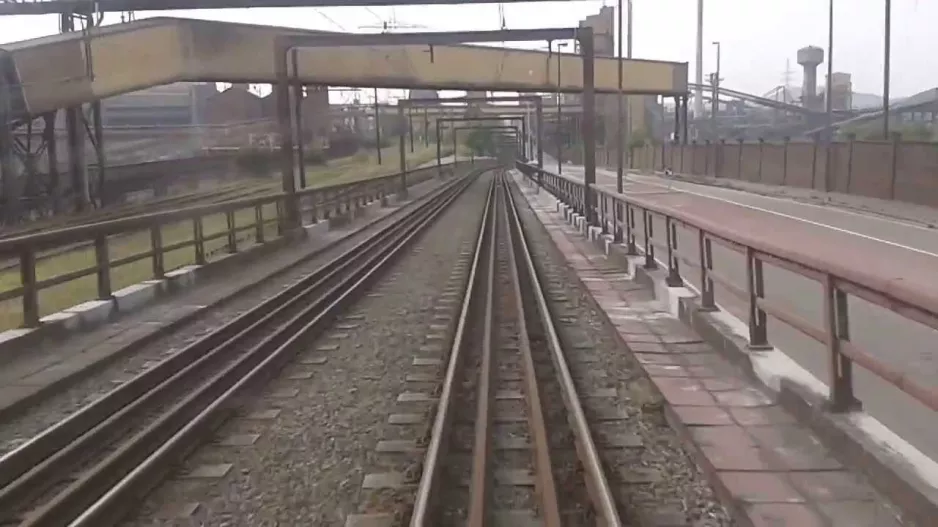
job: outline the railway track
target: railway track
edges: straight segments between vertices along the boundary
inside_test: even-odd
[[[240,397],[264,383],[295,353],[296,345],[317,336],[398,257],[409,244],[471,184],[478,172],[435,191],[409,214],[387,226],[287,289],[177,352],[0,458],[0,525],[47,526],[110,526],[157,484],[172,465],[194,448],[234,410]]]
[[[423,458],[406,472],[403,484],[379,485],[366,492],[364,514],[350,516],[345,524],[433,526],[534,525],[555,526],[622,525],[619,509],[581,403],[550,308],[531,255],[506,176],[493,179],[462,296],[461,308],[450,330],[452,344],[439,382],[431,391],[439,402],[423,414],[429,419],[410,450],[421,453]],[[407,450],[394,447],[392,440],[383,448],[386,452]],[[422,373],[411,378],[423,382],[433,380]]]

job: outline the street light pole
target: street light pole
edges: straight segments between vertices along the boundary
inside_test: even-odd
[[[825,142],[827,149],[827,155],[825,155],[825,191],[831,192],[832,178],[831,169],[832,165],[831,158],[831,149],[833,138],[833,134],[832,125],[833,125],[831,88],[833,69],[833,46],[834,38],[833,34],[834,24],[834,0],[829,0],[829,26],[827,76],[827,83],[825,97],[826,124],[825,129]]]
[[[885,0],[885,24],[884,77],[883,100],[883,134],[884,140],[889,140],[889,121],[890,115],[889,111],[890,89],[890,68],[891,46],[891,0]]]
[[[719,41],[715,41],[711,43],[716,47],[716,72],[713,76],[711,83],[712,87],[711,115],[712,131],[712,135],[714,140],[718,139],[718,131],[717,116],[719,105],[719,92],[721,61],[721,45]]]

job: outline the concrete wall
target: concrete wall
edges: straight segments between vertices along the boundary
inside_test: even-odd
[[[830,189],[825,188],[828,151],[823,144],[807,142],[765,143],[732,143],[650,146],[633,150],[632,165],[636,169],[659,170],[668,167],[677,173],[711,176],[759,183],[816,189],[938,207],[938,143],[850,141],[837,143],[831,146]]]

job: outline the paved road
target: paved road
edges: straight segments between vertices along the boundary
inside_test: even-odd
[[[829,247],[855,247],[860,241],[867,251],[883,251],[901,268],[904,262],[914,261],[919,271],[934,258],[935,276],[938,276],[938,232],[918,225],[853,211],[752,194],[740,191],[666,180],[655,176],[628,174],[625,192],[656,194],[679,194],[684,203],[708,207],[729,225],[745,216],[754,230],[758,219],[796,221],[805,245],[822,243]],[[851,339],[863,349],[929,387],[938,386],[938,332],[920,325],[859,299],[850,298]],[[861,368],[855,368],[854,379],[857,394],[868,411],[901,436],[932,458],[938,460],[938,415]],[[774,302],[779,302],[818,327],[823,327],[821,287],[818,283],[779,268],[766,266],[767,297]],[[771,342],[825,383],[829,376],[824,346],[780,321],[770,318],[769,332]],[[714,245],[714,268],[738,286],[745,288],[745,263],[741,255]],[[716,293],[719,305],[743,320],[748,320],[748,309],[745,303],[718,286]],[[681,254],[697,262],[698,246],[696,233],[679,229],[678,238]],[[597,173],[598,184],[615,189],[615,172],[601,169]],[[691,286],[699,288],[699,269],[695,268],[681,273]],[[582,178],[582,167],[565,164],[563,174]],[[545,166],[555,171],[556,161],[545,161]],[[659,223],[654,226],[662,234],[663,225]],[[857,258],[856,265],[864,265],[863,258]],[[639,237],[643,226],[639,216]],[[766,232],[765,236],[786,234]]]

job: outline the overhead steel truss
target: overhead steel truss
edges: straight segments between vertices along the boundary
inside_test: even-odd
[[[299,79],[297,52],[300,48],[426,45],[440,45],[476,42],[524,42],[564,40],[578,40],[583,65],[582,98],[584,117],[581,122],[581,135],[586,146],[584,154],[585,210],[592,211],[593,195],[591,187],[595,185],[596,169],[595,146],[595,58],[593,29],[588,27],[514,30],[349,35],[333,34],[311,35],[283,35],[275,40],[274,63],[276,76],[275,97],[281,144],[282,183],[285,194],[296,196],[296,172],[303,172],[302,140],[294,141],[294,133],[300,130],[301,117],[299,111],[295,111],[296,127],[291,112],[291,84],[295,100],[301,100],[303,87]],[[297,199],[288,199],[286,210],[287,220],[291,225],[300,222]],[[401,195],[407,195],[406,170],[401,175]],[[289,70],[292,57],[293,76]],[[589,217],[590,224],[594,223],[594,218]]]

